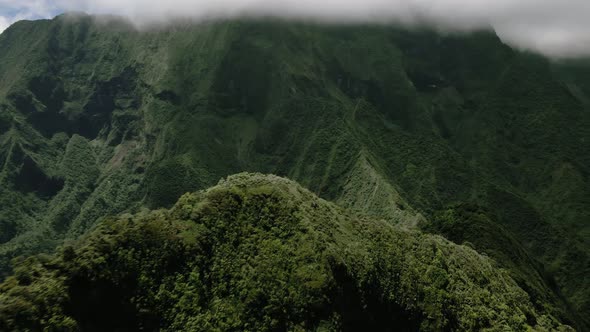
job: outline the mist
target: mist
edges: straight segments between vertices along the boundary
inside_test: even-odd
[[[0,0],[0,30],[17,19],[43,18],[67,11],[84,11],[91,14],[113,14],[127,16],[139,27],[172,23],[177,19],[188,19],[197,20],[240,17],[274,17],[311,20],[321,22],[358,23],[394,23],[410,25],[425,25],[443,29],[465,31],[493,27],[504,41],[516,47],[540,52],[551,57],[573,57],[590,56],[590,1],[586,0],[163,0]],[[12,15],[3,12],[4,6]]]

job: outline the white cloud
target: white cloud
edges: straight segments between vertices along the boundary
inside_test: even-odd
[[[61,7],[52,1],[46,0],[0,0],[0,33],[4,31],[11,24],[20,20],[30,19],[45,18],[51,17],[55,13],[68,7]]]
[[[177,18],[201,19],[215,17],[233,17],[242,15],[269,16],[310,19],[326,21],[363,22],[371,21],[413,23],[417,22],[456,29],[472,29],[493,26],[503,39],[521,47],[537,50],[549,55],[590,55],[590,0],[585,0],[0,0],[0,16],[3,7],[17,9],[23,17],[48,16],[56,11],[81,10],[91,13],[110,13],[128,16],[138,24],[161,23]]]
[[[10,24],[11,23],[9,19],[3,16],[0,16],[0,33],[6,29]]]

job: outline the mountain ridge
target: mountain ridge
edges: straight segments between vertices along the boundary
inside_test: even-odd
[[[461,224],[463,214],[475,219],[470,212],[457,212],[451,221],[439,211],[456,208],[457,201],[479,205],[486,216],[473,224],[496,224],[529,255],[542,263],[532,269],[534,274],[555,276],[555,289],[536,275],[528,286],[532,293],[563,294],[582,318],[589,312],[588,203],[589,156],[583,145],[590,139],[588,109],[583,100],[583,79],[570,80],[571,72],[537,55],[511,50],[491,32],[442,36],[429,30],[408,30],[384,26],[322,26],[288,22],[236,21],[177,26],[140,33],[121,21],[105,25],[86,15],[36,22],[19,22],[0,35],[0,165],[0,224],[1,228],[0,265],[6,274],[11,257],[50,251],[64,241],[85,233],[106,216],[149,208],[170,207],[182,194],[214,185],[219,178],[242,171],[274,173],[294,179],[318,195],[361,213],[414,227],[425,224],[427,229],[461,241],[479,244],[478,251],[492,253],[501,265],[514,266],[514,259],[483,234],[457,235],[443,227],[428,225],[436,221]],[[513,271],[524,284],[531,272]]]
[[[7,329],[54,329],[62,331],[131,330],[135,329],[172,331],[185,330],[355,330],[364,327],[374,330],[434,331],[445,330],[548,330],[571,331],[571,327],[561,325],[554,317],[536,311],[526,294],[507,273],[495,267],[493,262],[468,248],[454,244],[440,237],[402,229],[383,221],[360,219],[333,204],[319,198],[291,181],[274,176],[241,173],[223,180],[216,186],[198,193],[184,195],[171,210],[146,213],[141,216],[126,216],[103,223],[79,242],[60,249],[56,257],[38,257],[21,261],[16,267],[16,275],[0,285],[0,327]]]

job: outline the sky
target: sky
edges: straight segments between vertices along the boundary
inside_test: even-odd
[[[468,31],[492,26],[504,41],[518,48],[533,50],[554,57],[590,56],[590,0],[0,0],[0,32],[17,20],[27,19],[50,18],[66,11],[82,11],[92,14],[114,14],[127,16],[140,27],[155,24],[169,23],[179,18],[185,19],[224,18],[240,16],[270,16],[331,22],[346,22],[355,23],[376,22],[414,24],[424,24],[443,29]]]

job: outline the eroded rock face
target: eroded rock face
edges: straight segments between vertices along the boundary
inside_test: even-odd
[[[26,156],[22,162],[22,165],[14,181],[14,185],[17,190],[25,193],[34,193],[45,199],[50,198],[54,196],[64,188],[64,180],[60,178],[55,178],[47,175],[44,171],[40,169],[38,164],[34,160]]]
[[[113,113],[118,110],[138,110],[141,96],[136,92],[137,72],[131,68],[126,68],[121,74],[112,78],[107,81],[94,83],[90,94],[86,98],[82,107],[79,98],[85,98],[81,96],[75,96],[73,91],[65,91],[63,82],[59,81],[55,78],[43,77],[33,77],[29,83],[29,92],[21,95],[15,95],[11,97],[16,109],[23,110],[27,117],[28,122],[39,132],[49,138],[58,133],[76,134],[92,140],[98,138],[101,132],[108,133],[111,128]]]

